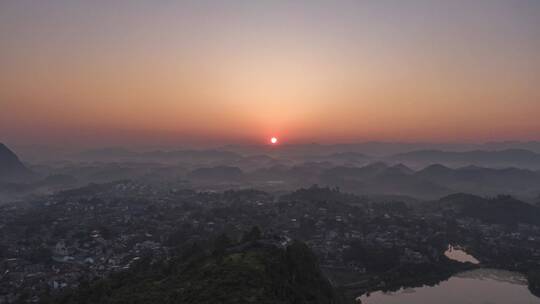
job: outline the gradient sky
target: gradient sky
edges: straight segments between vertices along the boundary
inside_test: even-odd
[[[0,8],[0,141],[21,143],[91,143],[95,144],[130,143],[190,143],[265,142],[272,134],[280,137],[282,142],[347,142],[373,140],[392,141],[434,141],[539,140],[540,134],[540,1],[534,0],[318,1],[52,1],[1,0]]]

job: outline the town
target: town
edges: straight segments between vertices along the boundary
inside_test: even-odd
[[[280,195],[249,189],[218,192],[151,186],[131,180],[104,184],[97,184],[32,199],[26,203],[0,205],[0,303],[33,303],[77,287],[81,284],[127,270],[141,259],[165,260],[173,256],[178,249],[196,243],[202,246],[222,235],[236,240],[256,226],[265,235],[277,237],[283,246],[292,240],[304,241],[318,257],[321,267],[332,283],[353,296],[377,290],[389,290],[438,282],[461,270],[483,266],[518,271],[533,278],[540,268],[540,227],[527,219],[505,223],[494,217],[488,218],[459,212],[454,201],[476,199],[465,195],[455,195],[436,202],[409,204],[398,201],[381,202],[342,192],[338,189],[315,186]],[[444,254],[450,244],[463,247],[480,261],[479,265],[451,260]],[[529,278],[530,289],[534,292],[534,282]]]

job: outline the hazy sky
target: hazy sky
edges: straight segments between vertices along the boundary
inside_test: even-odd
[[[265,142],[272,134],[287,142],[346,142],[372,140],[427,141],[477,141],[511,139],[540,139],[540,0],[367,1],[104,1],[1,0],[0,8],[0,142],[31,143],[63,142],[107,144],[176,142],[181,143]]]

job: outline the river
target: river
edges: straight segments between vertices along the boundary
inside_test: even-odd
[[[446,281],[442,282],[438,285],[432,287],[426,286],[418,288],[409,288],[390,293],[376,292],[372,293],[369,297],[365,295],[359,298],[363,304],[429,304],[433,303],[444,304],[506,304],[510,303],[517,304],[540,304],[540,298],[531,294],[527,287],[527,281],[523,275],[513,272],[490,269],[478,269],[457,274]]]
[[[528,290],[526,278],[521,274],[514,272],[492,269],[477,269],[456,274],[449,279],[435,286],[426,286],[418,288],[405,288],[395,292],[384,293],[380,291],[371,293],[369,296],[365,295],[358,298],[364,304],[429,304],[433,303],[444,304],[505,304],[509,303],[518,304],[540,304],[540,298],[536,297]],[[479,263],[477,259],[458,247],[449,246],[445,254],[449,258],[462,262]]]

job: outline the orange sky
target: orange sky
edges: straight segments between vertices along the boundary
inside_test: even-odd
[[[476,141],[514,139],[540,139],[540,85],[540,1],[422,1],[404,2],[400,1],[299,1],[292,4],[285,1],[233,1],[226,3],[209,1],[144,3],[133,1],[77,3],[70,1],[1,1],[0,10],[0,140],[22,143],[57,141],[107,143],[136,141],[140,143],[178,140],[195,143],[264,142],[273,134],[288,142],[345,142],[371,140],[428,141]]]

